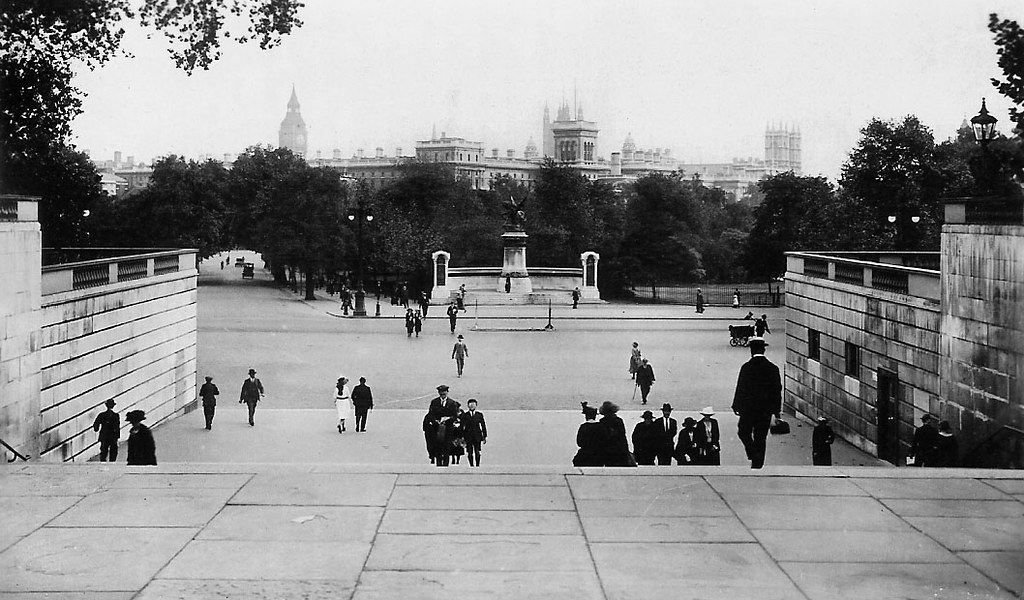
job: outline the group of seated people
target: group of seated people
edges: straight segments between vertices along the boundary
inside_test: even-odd
[[[574,466],[609,466],[670,465],[675,461],[680,465],[720,465],[720,439],[719,426],[711,406],[701,410],[701,421],[686,417],[677,432],[677,421],[670,417],[673,408],[667,403],[662,406],[663,417],[655,419],[651,411],[644,411],[641,422],[636,425],[632,434],[633,452],[627,442],[625,425],[617,413],[620,407],[606,400],[599,409],[589,406],[587,402],[581,403],[585,421],[579,428],[577,435],[578,452],[573,460]],[[598,413],[602,415],[601,421],[596,420]]]

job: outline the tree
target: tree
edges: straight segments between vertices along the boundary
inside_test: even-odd
[[[999,58],[998,64],[1004,74],[1002,79],[991,79],[992,83],[1001,93],[1012,101],[1017,107],[1024,106],[1024,32],[1015,20],[1000,20],[996,12],[989,15],[988,29],[994,34]],[[1015,107],[1010,109],[1010,117],[1016,122],[1018,130],[1024,130],[1024,112]]]
[[[701,265],[696,232],[703,228],[699,221],[699,210],[693,194],[693,187],[678,175],[650,174],[638,179],[626,208],[626,228],[622,248],[623,264],[630,274],[633,282],[649,283],[653,288],[658,282],[678,282],[698,278]]]

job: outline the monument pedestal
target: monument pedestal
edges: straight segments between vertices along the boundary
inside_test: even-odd
[[[529,274],[526,265],[526,242],[528,235],[522,231],[506,231],[502,236],[504,251],[503,266],[496,290],[514,295],[523,295],[532,293],[533,289]]]

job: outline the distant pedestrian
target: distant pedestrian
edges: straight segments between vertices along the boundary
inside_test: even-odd
[[[572,301],[573,303],[572,308],[577,310],[579,301],[581,297],[580,289],[577,286],[572,293]]]
[[[764,337],[764,333],[771,333],[767,320],[767,314],[761,314],[760,318],[756,319],[754,324],[756,337]]]
[[[224,266],[224,260],[220,261],[220,269],[223,270]]]
[[[420,295],[419,301],[419,305],[421,309],[423,318],[427,318],[430,302],[426,291],[422,291]]]
[[[937,436],[931,462],[926,466],[937,467],[957,467],[959,460],[958,443],[951,429],[950,423],[944,420],[939,423]]]
[[[505,293],[510,293],[511,287],[511,279],[510,275],[506,275],[504,290],[505,288]]]
[[[686,417],[681,426],[675,450],[675,457],[678,465],[692,465],[697,464],[698,453],[697,452],[695,427],[698,423],[691,417]]]
[[[242,384],[239,403],[246,403],[248,410],[248,421],[250,426],[254,426],[254,416],[257,404],[265,395],[265,391],[260,380],[256,377],[256,373],[255,369],[250,368],[248,372],[249,377]]]
[[[334,400],[338,422],[337,427],[339,434],[346,432],[346,422],[351,419],[352,409],[351,396],[349,388],[347,384],[349,380],[345,376],[340,376],[336,382],[334,390]]]
[[[452,354],[452,359],[456,360],[457,368],[457,377],[462,377],[465,361],[468,356],[468,347],[464,342],[463,335],[459,334],[457,340],[457,341],[453,347]]]
[[[413,322],[415,334],[418,339],[422,330],[422,318],[421,314],[419,310],[414,312]]]
[[[917,467],[929,466],[938,440],[938,433],[933,424],[933,419],[932,415],[926,413],[921,417],[922,425],[917,428],[914,433],[911,451],[914,458],[913,465]]]
[[[457,300],[457,306],[458,310],[466,311],[465,305],[466,291],[466,287],[464,283],[460,284],[456,300]]]
[[[697,453],[695,464],[716,466],[721,464],[720,453],[720,428],[717,420],[712,417],[715,413],[712,407],[708,406],[701,410],[702,419],[694,426],[694,441]]]
[[[487,430],[484,415],[477,410],[478,403],[476,399],[469,399],[467,403],[468,411],[462,414],[463,433],[469,465],[479,467],[480,465],[480,459],[481,445],[486,444],[487,436]]]
[[[701,289],[698,287],[696,294],[696,313],[701,314],[705,311],[704,306],[705,303],[703,294]]]
[[[820,416],[816,425],[812,433],[812,463],[816,466],[831,466],[832,462],[831,447],[835,439],[835,435],[825,416]]]
[[[457,325],[458,313],[458,309],[454,300],[453,300],[448,307],[446,313],[449,319],[451,333],[454,334]]]
[[[409,309],[409,292],[407,287],[404,282],[400,285],[398,294],[400,303],[404,308]]]
[[[641,416],[641,421],[636,424],[632,433],[633,453],[635,459],[638,465],[654,465],[656,456],[657,443],[653,413],[649,410],[645,410]]]
[[[749,341],[751,358],[741,367],[736,387],[732,409],[739,416],[738,425],[738,437],[742,442],[753,469],[762,469],[765,460],[767,435],[773,416],[778,419],[781,412],[782,384],[779,368],[765,357],[765,352],[768,345],[762,338],[753,337]]]
[[[636,373],[636,386],[640,388],[642,399],[642,405],[646,405],[648,396],[655,379],[653,368],[647,358],[641,358],[641,364]]]
[[[671,465],[674,448],[675,437],[677,433],[677,421],[670,416],[673,409],[670,403],[664,403],[662,409],[663,416],[656,421],[654,429],[656,444],[656,450],[658,465]]]
[[[740,304],[740,292],[737,287],[734,291],[733,300],[733,308],[739,308]]]
[[[631,379],[636,379],[636,374],[641,364],[641,360],[642,358],[638,343],[634,341],[632,345],[629,367],[629,371],[631,375]]]
[[[118,451],[118,444],[120,432],[120,416],[112,409],[117,403],[112,399],[108,399],[105,403],[106,409],[97,415],[93,424],[94,431],[99,433],[98,438],[100,446],[100,462],[116,462]]]
[[[407,307],[405,317],[405,325],[407,332],[407,337],[411,337],[413,332],[415,328],[415,316],[413,310]]]
[[[605,466],[620,467],[634,467],[638,465],[629,450],[629,446],[626,437],[625,426],[621,418],[616,415],[620,407],[609,401],[605,401],[599,411],[602,416],[600,424],[606,428],[607,439],[604,462]]]
[[[205,382],[201,387],[199,391],[199,395],[201,399],[205,420],[205,428],[211,431],[216,408],[216,396],[220,394],[217,387],[213,382],[213,377],[205,376]]]
[[[355,414],[355,428],[357,432],[365,432],[368,412],[373,409],[373,401],[371,389],[367,386],[365,377],[359,377],[359,384],[353,388],[351,395],[352,402]]]
[[[127,464],[144,466],[157,465],[155,450],[155,441],[149,428],[140,422],[147,419],[143,410],[131,410],[126,415],[126,420],[132,424],[129,434],[127,446]]]
[[[573,465],[578,467],[595,466],[603,466],[605,449],[607,445],[607,429],[596,421],[598,409],[588,406],[588,402],[582,402],[582,412],[586,421],[579,426],[576,439],[578,450],[573,459]]]

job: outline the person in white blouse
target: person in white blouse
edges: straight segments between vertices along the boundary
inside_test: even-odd
[[[335,391],[335,404],[337,413],[338,423],[337,428],[339,433],[346,432],[346,420],[351,418],[352,411],[351,396],[349,388],[347,384],[349,380],[345,376],[340,376],[337,381]]]

